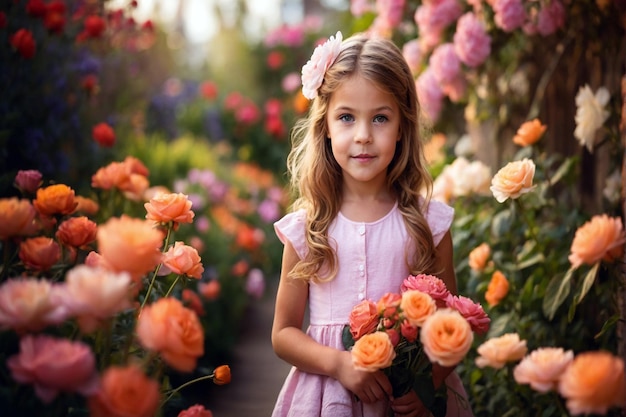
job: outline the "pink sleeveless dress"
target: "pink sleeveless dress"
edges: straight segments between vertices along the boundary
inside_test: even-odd
[[[351,221],[340,213],[330,226],[329,234],[336,250],[339,262],[338,275],[330,282],[318,284],[311,283],[309,287],[309,325],[306,333],[320,343],[343,350],[342,329],[348,322],[348,318],[353,306],[365,299],[376,301],[387,292],[398,292],[403,281],[409,274],[404,257],[408,234],[400,212],[396,204],[391,211],[377,221],[367,223]],[[386,400],[369,405],[359,401],[334,378],[303,372],[293,366],[278,396],[272,417],[385,417],[388,406]],[[306,253],[304,229],[305,212],[301,210],[286,215],[274,224],[275,230],[282,243],[289,241],[302,259]],[[448,417],[469,417],[473,415],[466,400],[466,393],[458,375],[454,372],[445,380],[448,387]],[[453,214],[452,208],[440,202],[431,201],[426,217],[437,245],[451,225]]]

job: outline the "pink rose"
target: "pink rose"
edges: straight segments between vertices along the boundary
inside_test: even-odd
[[[84,333],[90,333],[96,330],[103,321],[113,316],[117,313],[131,307],[130,299],[131,277],[127,272],[117,273],[98,268],[90,267],[86,265],[78,265],[69,271],[66,275],[63,298],[70,315],[77,317],[80,329]]]
[[[316,47],[312,56],[302,69],[302,92],[305,97],[311,100],[317,96],[318,90],[322,83],[326,72],[333,63],[339,54],[342,40],[342,33],[338,31],[334,37],[332,36],[323,44]]]
[[[208,410],[203,406],[199,404],[196,404],[180,412],[177,417],[213,417],[213,413],[209,410]]]
[[[444,93],[434,75],[434,71],[430,68],[426,68],[418,77],[416,81],[416,86],[418,98],[422,112],[432,123],[438,120],[443,105]]]
[[[461,68],[461,62],[455,51],[454,43],[446,43],[437,47],[430,56],[429,65],[432,68],[435,79],[443,86],[451,83],[459,76]]]
[[[410,290],[417,290],[426,293],[437,303],[437,307],[443,307],[446,305],[446,301],[450,293],[445,284],[441,279],[432,275],[420,274],[415,276],[409,275],[403,282],[401,286],[401,291],[404,292]]]
[[[58,339],[45,335],[34,336],[26,335],[20,341],[20,352],[7,360],[7,364],[14,379],[20,383],[34,385],[36,395],[45,403],[50,403],[56,397],[59,392],[78,392],[86,396],[95,393],[98,387],[98,376],[95,367],[95,358],[89,347],[81,342],[73,342],[66,339]]]
[[[467,65],[473,68],[477,67],[483,63],[489,56],[491,52],[491,39],[487,33],[484,23],[478,17],[472,13],[468,12],[458,19],[456,31],[453,38],[456,52],[460,60]]]
[[[480,369],[487,366],[496,369],[502,369],[507,362],[513,362],[521,359],[526,355],[527,349],[526,340],[520,340],[518,333],[508,333],[498,337],[489,339],[478,347],[477,351],[480,356],[475,359],[476,364]]]
[[[505,32],[510,32],[521,27],[525,23],[527,16],[521,0],[494,0],[493,7],[495,14],[495,24]]]
[[[552,347],[538,348],[522,359],[522,360],[514,369],[514,379],[519,384],[528,384],[535,390],[542,393],[548,392],[557,388],[559,380],[562,374],[572,361],[574,356],[572,350],[566,351],[561,348]]]
[[[61,294],[59,286],[45,279],[27,278],[13,278],[0,285],[0,329],[10,328],[19,332],[24,331],[39,331],[50,325],[59,324],[67,318],[67,311],[62,302]]]
[[[489,330],[490,324],[490,319],[484,310],[481,304],[475,302],[469,298],[462,296],[457,296],[450,294],[447,299],[446,302],[447,307],[451,308],[459,312],[470,324],[472,331],[478,334],[484,334]]]

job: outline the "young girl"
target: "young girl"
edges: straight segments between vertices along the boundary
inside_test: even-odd
[[[295,127],[294,146],[288,158],[292,186],[297,193],[292,212],[276,222],[275,229],[284,246],[281,277],[277,295],[272,334],[273,347],[278,356],[294,365],[279,395],[273,416],[316,417],[386,416],[390,406],[396,416],[430,416],[414,391],[400,398],[392,398],[390,382],[381,370],[373,373],[354,369],[350,353],[343,348],[342,332],[353,306],[365,299],[377,300],[387,292],[398,292],[403,280],[410,274],[429,273],[442,278],[451,292],[456,293],[456,282],[453,267],[450,227],[453,213],[450,207],[429,199],[432,183],[425,164],[418,123],[419,110],[414,79],[399,49],[390,40],[370,38],[360,33],[343,41],[340,32],[323,45],[317,47],[310,61],[303,68],[303,94],[313,101],[308,118]],[[435,388],[444,383],[458,393],[465,393],[459,378],[450,368],[435,367],[433,374]],[[456,395],[448,395],[448,416],[472,416],[471,412],[458,404]],[[302,331],[308,300],[309,328]]]

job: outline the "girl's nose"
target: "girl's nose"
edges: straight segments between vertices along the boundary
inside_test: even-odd
[[[366,123],[361,123],[357,125],[357,126],[354,139],[356,143],[367,143],[372,141],[372,137],[370,128],[369,127]]]

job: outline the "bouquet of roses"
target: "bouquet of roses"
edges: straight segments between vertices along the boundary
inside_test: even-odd
[[[351,312],[348,324],[343,330],[343,343],[346,349],[351,351],[353,362],[356,367],[369,371],[383,370],[392,384],[394,397],[399,397],[414,389],[423,403],[435,417],[446,416],[447,391],[444,384],[436,391],[432,379],[432,366],[436,363],[445,367],[455,366],[463,359],[472,346],[474,333],[482,334],[488,331],[490,320],[481,305],[465,297],[451,294],[442,280],[436,276],[423,274],[406,277],[398,293],[387,293],[376,302],[365,300],[356,305]]]

